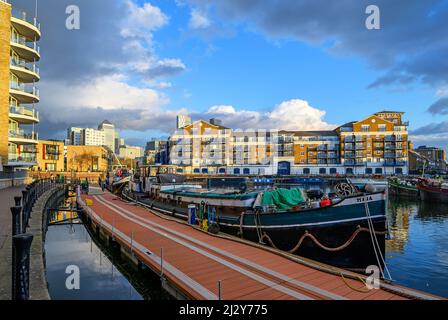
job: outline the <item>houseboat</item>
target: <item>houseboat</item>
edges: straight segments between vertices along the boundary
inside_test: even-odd
[[[186,220],[189,219],[189,208],[195,206],[196,219],[206,219],[209,226],[214,225],[214,229],[253,241],[261,243],[292,253],[336,266],[354,269],[363,268],[371,264],[381,265],[381,261],[377,261],[376,257],[384,254],[385,249],[386,223],[386,192],[366,193],[357,192],[355,188],[337,188],[337,190],[355,190],[350,194],[342,194],[326,201],[325,206],[319,199],[313,198],[299,188],[285,189],[270,189],[250,192],[242,190],[209,189],[200,185],[192,185],[181,179],[172,178],[170,183],[161,183],[171,179],[159,178],[146,184],[147,198],[140,201],[154,210]],[[133,194],[124,194],[129,198]]]
[[[418,191],[419,189],[420,196],[423,201],[430,202],[448,203],[448,183],[444,182],[426,179],[420,179],[417,185]]]

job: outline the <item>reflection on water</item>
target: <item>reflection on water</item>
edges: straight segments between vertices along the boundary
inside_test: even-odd
[[[386,242],[387,249],[386,260],[393,278],[397,283],[443,296],[448,297],[448,205],[396,199],[390,198],[388,208],[388,221],[392,238]]]
[[[139,290],[142,294],[138,292],[123,274],[116,268],[123,265],[111,261],[92,240],[84,226],[80,224],[71,225],[49,226],[45,244],[47,279],[49,286],[50,296],[54,299],[64,300],[68,299],[73,300],[139,300],[152,298],[161,299],[160,280],[158,283],[148,279],[143,280],[131,272],[126,276],[139,278],[132,283],[140,282]],[[65,272],[68,265],[75,265],[79,267],[80,273],[80,290],[67,290],[65,283],[68,276]]]

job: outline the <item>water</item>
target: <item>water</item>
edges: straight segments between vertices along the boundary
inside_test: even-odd
[[[443,296],[448,298],[448,205],[402,200],[390,198],[388,206],[388,221],[393,239],[386,241],[386,261],[392,277],[398,283],[413,288]]]
[[[103,253],[104,247],[100,248],[90,236],[83,224],[66,225],[49,226],[45,244],[47,278],[51,298],[59,300],[127,300],[162,299],[166,298],[160,287],[160,281],[145,272],[138,273],[123,261],[117,258],[110,258]],[[80,290],[67,290],[66,285],[66,280],[69,275],[65,273],[68,265],[75,265],[79,267],[80,273]]]

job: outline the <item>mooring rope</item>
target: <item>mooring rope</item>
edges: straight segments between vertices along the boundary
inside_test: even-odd
[[[318,246],[324,250],[333,252],[340,251],[346,248],[352,243],[359,233],[364,232],[370,232],[370,229],[364,228],[358,225],[356,230],[353,233],[349,239],[343,244],[337,247],[332,248],[324,245],[312,234],[307,231],[303,234],[296,245],[290,250],[285,250],[289,253],[295,253],[301,246],[305,238],[309,238]],[[279,249],[274,243],[270,237],[264,231],[262,238],[267,240],[270,244],[270,245],[276,249]],[[382,232],[380,231],[375,231],[376,234],[386,234],[387,231]]]

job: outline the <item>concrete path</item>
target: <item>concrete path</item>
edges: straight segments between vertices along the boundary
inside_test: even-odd
[[[14,196],[21,196],[21,190],[23,190],[24,186],[17,187],[12,187],[0,190],[0,300],[11,300],[11,226],[11,221],[12,217],[10,207],[14,206]]]

